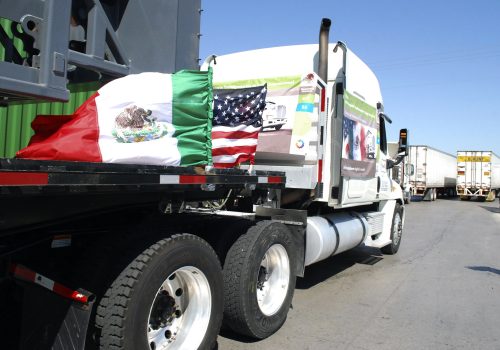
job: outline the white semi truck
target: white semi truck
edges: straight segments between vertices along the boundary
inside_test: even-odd
[[[397,160],[388,156],[385,126],[389,119],[383,112],[383,102],[378,81],[370,69],[342,43],[328,45],[329,20],[323,18],[319,44],[277,48],[218,57],[214,75],[217,84],[265,81],[270,91],[294,107],[292,129],[275,131],[288,139],[288,150],[258,149],[255,165],[249,169],[223,169],[16,159],[0,159],[0,327],[3,347],[23,349],[212,349],[223,321],[236,332],[259,339],[272,335],[283,325],[290,309],[297,276],[303,276],[305,266],[361,245],[380,248],[386,254],[396,254],[400,246],[405,216],[401,187],[390,180],[388,170],[408,152],[402,133]],[[68,98],[65,86],[68,67],[96,70],[109,77],[157,68],[161,60],[167,67],[164,71],[189,68],[196,62],[189,57],[197,55],[196,32],[199,21],[199,1],[118,2],[74,1],[72,10],[67,1],[23,1],[0,5],[3,15],[22,25],[37,50],[26,49],[28,59],[0,64],[0,88],[5,102],[30,97],[54,99]],[[151,37],[153,24],[159,31],[164,55],[141,55]],[[137,33],[138,22],[150,20],[164,10],[168,20],[148,24],[145,34]],[[81,23],[85,41],[69,40],[69,23]],[[171,45],[163,36],[174,35]],[[176,31],[165,30],[171,24]]]
[[[457,183],[456,188],[461,200],[468,200],[475,197],[481,200],[493,201],[496,195],[500,190],[500,159],[496,154],[491,151],[457,151]]]
[[[411,145],[409,148],[408,161],[413,167],[414,171],[409,180],[412,196],[426,200],[432,201],[436,199],[438,195],[452,197],[456,195],[455,191],[456,183],[456,160],[455,156],[425,145]]]
[[[272,142],[267,142],[265,133],[260,134],[254,169],[283,172],[286,177],[285,188],[270,197],[274,202],[271,206],[289,210],[308,209],[305,243],[304,267],[361,244],[380,248],[387,253],[396,253],[401,240],[398,232],[404,221],[404,209],[401,187],[390,179],[388,169],[394,165],[388,154],[385,127],[390,120],[383,112],[383,102],[378,80],[368,66],[342,43],[328,44],[326,32],[330,22],[323,19],[319,50],[317,45],[302,45],[270,48],[241,52],[217,57],[214,68],[214,85],[221,89],[267,84],[267,95],[275,102],[285,105],[291,127],[272,136]],[[270,325],[282,323],[288,308],[291,291],[255,291],[247,286],[247,276],[252,274],[251,270],[237,271],[232,267],[241,258],[243,247],[250,241],[246,238],[229,251],[224,268],[230,272],[224,275],[227,281],[224,317],[229,327],[248,336],[263,338],[276,328]],[[270,243],[276,262],[271,269],[277,273],[281,269],[279,261],[286,261],[291,252],[279,242]],[[396,157],[398,163],[406,153],[406,129],[400,136],[399,148]],[[293,286],[293,280],[276,276],[276,285]],[[277,303],[265,298],[273,293],[280,299]],[[380,135],[380,143],[375,142],[375,135]],[[208,59],[202,69],[209,66]]]

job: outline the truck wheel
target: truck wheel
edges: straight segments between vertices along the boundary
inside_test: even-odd
[[[391,238],[392,242],[388,245],[381,248],[382,253],[390,255],[396,254],[398,252],[401,241],[403,231],[402,214],[402,208],[400,204],[396,203],[391,229]]]
[[[223,297],[220,292],[223,286],[222,273],[218,259],[212,248],[201,238],[188,234],[180,234],[163,239],[152,245],[130,263],[110,287],[106,307],[99,310],[103,321],[100,343],[100,349],[136,349],[140,350],[171,349],[213,349],[221,325],[223,308]]]
[[[263,221],[252,227],[234,243],[227,254],[223,270],[224,282],[224,323],[235,332],[258,339],[266,338],[278,330],[285,322],[291,303],[295,287],[296,278],[295,273],[296,250],[290,237],[290,233],[286,226],[280,223],[269,221]]]

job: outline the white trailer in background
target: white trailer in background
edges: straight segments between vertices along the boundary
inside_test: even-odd
[[[410,184],[412,196],[420,197],[424,200],[434,200],[440,195],[452,196],[456,195],[455,191],[456,181],[456,160],[455,156],[450,154],[425,145],[412,145],[409,149],[409,164],[413,164],[414,172],[410,177]]]
[[[468,200],[475,196],[479,199],[493,201],[496,193],[500,191],[500,158],[491,151],[457,151],[457,192],[462,200]]]
[[[392,180],[396,181],[401,187],[403,192],[404,202],[408,205],[411,201],[411,195],[410,176],[414,174],[414,169],[413,165],[408,162],[408,156],[405,156],[401,162],[393,167],[390,171]],[[388,153],[391,158],[396,158],[398,154],[399,146],[399,142],[388,142]]]

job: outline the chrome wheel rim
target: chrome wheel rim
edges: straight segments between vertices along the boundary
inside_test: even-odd
[[[211,312],[211,294],[209,281],[200,269],[190,266],[186,266],[176,270],[161,285],[150,308],[147,329],[148,344],[151,350],[195,349],[199,347],[208,328]]]
[[[266,252],[261,262],[258,275],[257,284],[257,300],[259,308],[264,315],[270,316],[278,312],[285,300],[288,291],[290,278],[290,264],[288,255],[285,248],[280,244],[273,244]]]
[[[397,214],[396,212],[394,220],[393,233],[392,232],[393,240],[393,245],[397,246],[398,245],[402,235],[402,223],[401,216],[398,212]]]

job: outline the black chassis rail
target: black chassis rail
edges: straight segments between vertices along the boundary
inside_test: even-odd
[[[200,185],[214,185],[215,187],[206,187],[208,191],[214,190],[217,186],[242,187],[250,185],[268,188],[282,188],[285,182],[284,173],[278,172],[257,171],[251,174],[241,169],[219,169],[213,168],[207,171],[197,167],[185,167],[96,163],[53,161],[44,161],[20,159],[0,159],[0,195],[14,195],[22,193],[37,194],[42,194],[51,188],[58,188],[65,187],[70,190],[76,188],[89,191],[109,190],[109,187],[130,186],[147,188],[152,186],[156,189],[164,189],[181,188],[185,190],[200,190]]]
[[[192,202],[223,199],[227,196],[229,189],[240,190],[261,190],[283,188],[285,181],[284,173],[259,171],[251,174],[241,169],[212,169],[208,171],[195,167],[186,167],[139,165],[31,160],[21,159],[0,159],[0,233],[0,237],[10,236],[17,233],[29,231],[39,224],[64,220],[73,220],[97,213],[143,206],[158,206],[162,203],[176,205],[182,202]]]

